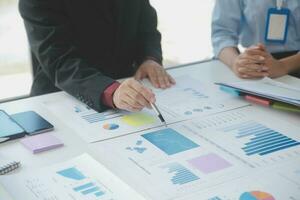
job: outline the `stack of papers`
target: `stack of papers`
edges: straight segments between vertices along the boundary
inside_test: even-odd
[[[269,78],[265,78],[258,81],[248,81],[229,83],[216,83],[216,84],[228,87],[230,87],[239,91],[250,94],[267,98],[282,102],[283,102],[297,106],[300,106],[300,88],[298,88],[273,80]]]

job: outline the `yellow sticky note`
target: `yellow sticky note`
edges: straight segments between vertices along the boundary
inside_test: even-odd
[[[153,116],[145,114],[146,113],[133,113],[135,114],[126,115],[121,118],[122,122],[126,123],[128,125],[138,127],[138,126],[142,126],[154,123],[155,122],[155,118]]]

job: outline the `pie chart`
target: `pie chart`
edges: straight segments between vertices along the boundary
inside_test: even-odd
[[[119,128],[119,125],[118,124],[108,123],[106,124],[104,124],[103,127],[104,129],[109,130],[114,130]]]
[[[239,200],[276,200],[273,196],[265,192],[257,191],[253,191],[249,192],[246,192],[241,195]]]

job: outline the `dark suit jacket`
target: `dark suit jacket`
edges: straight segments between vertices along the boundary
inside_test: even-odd
[[[99,111],[106,109],[101,103],[100,98],[103,92],[115,79],[127,77],[133,75],[138,65],[147,57],[152,57],[162,62],[162,54],[160,42],[161,36],[157,29],[157,16],[155,11],[151,6],[148,0],[20,0],[19,7],[21,15],[24,20],[32,54],[32,60],[34,76],[34,81],[32,86],[31,95],[38,95],[63,90],[79,99],[91,107]],[[113,6],[107,5],[113,1]]]

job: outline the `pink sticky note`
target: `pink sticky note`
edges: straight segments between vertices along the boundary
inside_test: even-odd
[[[63,143],[57,138],[51,134],[49,133],[44,133],[46,134],[41,134],[33,136],[27,137],[21,140],[21,143],[28,149],[33,153],[39,153],[45,151],[63,146]]]

